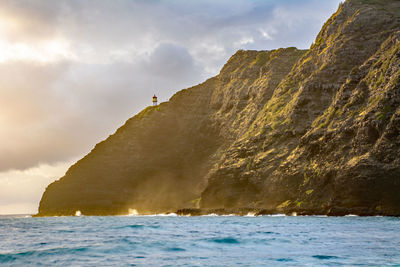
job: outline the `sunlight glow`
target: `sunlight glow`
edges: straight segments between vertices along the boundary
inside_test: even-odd
[[[48,184],[63,176],[68,168],[76,159],[68,161],[51,164],[40,164],[39,166],[23,170],[11,170],[0,173],[0,214],[33,214],[37,212],[38,205],[41,196]]]
[[[30,45],[26,43],[14,43],[12,44],[0,39],[0,63],[12,60],[23,60],[36,61],[46,63],[55,61],[66,58],[74,58],[73,54],[69,50],[67,42],[60,40],[52,40],[44,42],[34,45]]]
[[[21,32],[21,30],[27,27],[27,21],[22,20],[7,14],[2,13],[0,17],[0,63],[13,60],[18,61],[23,60],[34,61],[38,61],[43,63],[55,61],[64,58],[73,56],[70,51],[68,43],[64,40],[60,39],[39,40],[35,39],[33,40],[28,37],[24,38],[15,38],[16,34]]]

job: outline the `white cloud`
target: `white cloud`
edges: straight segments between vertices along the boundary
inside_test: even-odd
[[[265,38],[267,40],[271,40],[273,39],[270,33],[269,33],[265,30],[260,28],[259,30],[263,38]]]
[[[72,164],[73,160],[52,165],[46,164],[41,164],[37,167],[27,169],[22,171],[20,170],[12,170],[0,173],[0,214],[32,214],[37,212],[37,210],[41,195],[44,191],[48,184],[64,175],[67,169]]]
[[[49,40],[51,41],[42,42],[39,44],[32,45],[25,43],[11,43],[0,42],[0,64],[9,61],[20,61],[20,60],[41,62],[42,63],[47,63],[54,62],[66,59],[76,59],[76,56],[69,50],[68,43],[62,40]]]
[[[254,42],[254,41],[253,37],[244,37],[242,38],[238,41],[234,43],[235,48],[236,47],[240,47],[239,48],[249,44],[253,44]]]

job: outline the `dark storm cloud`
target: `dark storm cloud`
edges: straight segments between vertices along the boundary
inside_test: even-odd
[[[42,62],[20,59],[0,63],[0,171],[11,169],[24,169],[43,163],[52,163],[78,157],[88,152],[93,145],[110,134],[127,119],[151,103],[151,97],[155,92],[163,102],[178,90],[198,83],[212,75],[216,74],[229,57],[238,49],[269,49],[291,46],[308,48],[322,24],[337,7],[339,0],[322,1],[312,0],[299,1],[291,0],[278,1],[266,0],[177,1],[83,0],[14,0],[0,0],[0,44],[13,45],[23,44],[35,48],[54,40],[60,40],[66,44],[67,54]]]

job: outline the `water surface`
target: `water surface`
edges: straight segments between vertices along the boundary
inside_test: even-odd
[[[271,216],[249,217],[227,216],[178,217],[154,216],[64,217],[34,218],[19,216],[0,216],[0,266],[35,266],[52,265],[77,266],[254,266],[400,266],[400,219],[389,217],[361,217]]]

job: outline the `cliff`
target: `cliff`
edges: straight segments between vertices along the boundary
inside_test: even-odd
[[[222,213],[232,211],[266,213],[284,212],[288,213],[342,215],[350,213],[364,215],[400,215],[400,2],[393,0],[347,0],[325,24],[309,51],[290,48],[267,51],[238,51],[226,64],[218,75],[199,85],[178,92],[167,102],[155,107],[149,107],[129,120],[111,136],[99,144],[86,156],[71,167],[64,177],[48,186],[40,202],[39,215],[73,215],[77,209],[86,215],[115,214],[126,214],[131,207],[142,213],[169,212],[178,210],[182,213],[200,214],[213,210]]]

